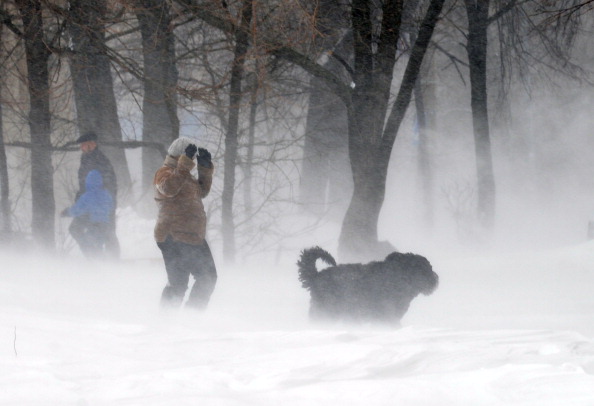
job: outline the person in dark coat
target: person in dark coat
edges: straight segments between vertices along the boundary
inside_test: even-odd
[[[119,241],[116,232],[116,217],[115,212],[117,205],[117,182],[115,173],[112,164],[99,148],[97,143],[98,139],[97,135],[92,132],[86,132],[74,142],[80,144],[80,148],[82,152],[78,174],[79,189],[76,194],[75,201],[85,192],[86,188],[85,184],[88,173],[93,170],[99,171],[102,176],[105,189],[109,192],[112,197],[114,203],[109,225],[108,230],[108,236],[106,248],[110,257],[114,259],[118,259],[120,255],[120,250]],[[78,224],[84,222],[84,218],[76,217],[70,226],[79,229],[85,228],[85,224]]]
[[[155,240],[163,255],[168,281],[161,295],[161,305],[165,307],[177,307],[181,305],[188,287],[190,273],[195,280],[185,305],[197,309],[206,309],[217,280],[217,273],[214,261],[205,237],[206,231],[206,215],[202,201],[210,191],[214,169],[209,151],[197,147],[190,138],[180,137],[172,143],[162,167],[154,175],[154,196],[159,210],[154,232]],[[195,167],[194,156],[198,165],[198,180],[189,172]]]
[[[104,253],[104,249],[108,239],[109,227],[114,207],[114,201],[110,194],[103,186],[103,180],[102,176],[98,170],[92,170],[86,175],[85,187],[85,191],[76,201],[74,205],[66,209],[62,212],[62,216],[67,217],[73,217],[81,220],[76,223],[75,227],[70,226],[70,231],[72,236],[79,245],[84,255],[90,258],[95,257],[102,257]]]

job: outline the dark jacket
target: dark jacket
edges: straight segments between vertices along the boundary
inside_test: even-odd
[[[206,229],[206,216],[202,200],[210,191],[212,180],[213,168],[208,168],[198,165],[198,172],[199,178],[195,179],[190,173],[195,165],[193,160],[182,154],[179,158],[167,156],[163,165],[156,173],[154,179],[154,195],[159,211],[154,233],[155,241],[164,242],[169,235],[173,240],[195,245],[199,245],[204,241]]]
[[[111,195],[115,203],[117,200],[117,182],[114,170],[108,158],[96,147],[93,151],[82,154],[78,174],[79,186],[79,190],[76,195],[75,201],[85,192],[85,184],[88,173],[93,170],[97,170],[101,173],[103,180],[103,184],[105,188]]]
[[[72,207],[70,207],[67,213],[70,217],[77,217],[87,215],[92,223],[109,223],[114,209],[114,202],[109,192],[103,186],[103,181],[100,172],[96,170],[92,170],[87,174],[85,185],[85,192],[80,196]]]

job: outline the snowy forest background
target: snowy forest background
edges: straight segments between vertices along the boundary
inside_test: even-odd
[[[594,247],[588,225],[594,219],[593,52],[594,4],[591,0],[391,0],[269,0],[207,1],[185,0],[3,0],[0,4],[0,196],[2,248],[0,252],[0,356],[1,404],[194,404],[197,398],[213,404],[376,404],[503,405],[590,405],[594,400],[594,300]],[[207,235],[220,275],[209,311],[203,315],[159,313],[158,299],[165,280],[164,266],[151,234],[156,212],[150,184],[170,142],[184,134],[212,153],[216,172],[212,192],[204,201],[209,221]],[[400,330],[364,327],[311,325],[307,319],[308,293],[299,286],[295,264],[302,249],[317,244],[328,250],[341,262],[380,259],[393,248],[427,256],[441,280],[433,296],[415,298]],[[96,132],[118,175],[118,232],[123,252],[119,263],[86,261],[68,234],[69,220],[57,216],[75,197],[80,151],[70,142],[89,129]]]
[[[297,235],[311,235],[322,226],[338,228],[325,244],[339,250],[345,260],[355,251],[368,260],[385,254],[386,247],[376,242],[386,240],[398,248],[418,240],[423,243],[504,244],[568,243],[582,241],[592,208],[591,154],[592,98],[591,2],[568,1],[404,2],[366,2],[349,4],[333,1],[307,2],[155,2],[5,1],[2,6],[2,147],[0,153],[3,234],[9,241],[30,240],[53,251],[68,252],[75,249],[54,214],[71,203],[80,152],[67,144],[89,129],[97,132],[118,173],[120,208],[130,207],[146,218],[154,217],[151,184],[153,173],[162,163],[164,148],[179,135],[191,136],[212,152],[217,168],[213,191],[207,202],[210,241],[229,264],[264,252],[269,259],[295,247],[288,240]]]

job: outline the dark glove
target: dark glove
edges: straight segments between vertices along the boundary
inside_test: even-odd
[[[206,149],[202,148],[198,148],[198,152],[197,163],[202,166],[208,168],[212,168],[211,155]]]
[[[193,159],[193,158],[196,153],[197,149],[196,145],[192,144],[190,144],[186,147],[185,151],[185,155],[191,159]]]
[[[60,216],[63,217],[68,217],[69,213],[69,207],[65,208],[65,209],[61,211]]]

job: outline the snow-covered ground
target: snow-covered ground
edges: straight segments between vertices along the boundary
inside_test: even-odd
[[[190,311],[162,312],[157,303],[166,278],[158,251],[150,239],[150,222],[145,223],[141,233],[120,232],[126,259],[119,264],[87,262],[74,252],[63,258],[34,257],[17,253],[0,253],[0,405],[9,405],[325,405],[594,405],[594,242],[544,252],[468,255],[434,252],[427,254],[442,282],[433,296],[416,298],[398,330],[377,327],[312,325],[307,321],[308,293],[299,286],[295,264],[298,254],[276,266],[219,266],[219,281],[208,312],[201,314]]]

